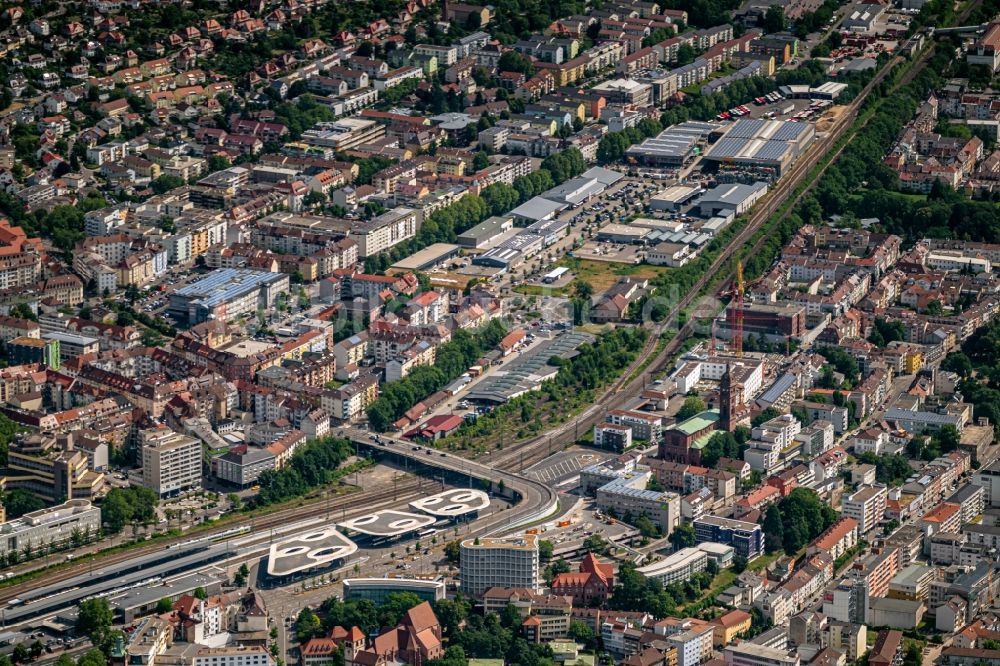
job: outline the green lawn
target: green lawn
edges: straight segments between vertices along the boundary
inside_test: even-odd
[[[669,268],[644,264],[628,264],[587,260],[576,257],[563,257],[555,265],[569,268],[574,274],[574,278],[582,280],[589,283],[594,287],[595,293],[600,294],[616,282],[621,277],[626,276],[651,279],[669,270]]]
[[[708,589],[703,592],[697,599],[689,604],[685,607],[684,614],[688,615],[696,611],[696,607],[707,599],[713,599],[733,585],[739,575],[730,569],[726,569],[721,571],[716,575]]]

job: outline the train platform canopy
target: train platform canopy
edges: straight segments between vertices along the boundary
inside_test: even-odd
[[[339,526],[347,530],[375,537],[397,537],[427,527],[435,522],[435,518],[428,515],[423,515],[389,509],[379,511],[339,523]]]
[[[314,529],[307,532],[273,544],[270,549],[268,558],[267,573],[272,576],[285,576],[314,568],[326,566],[355,553],[358,549],[357,545],[338,531],[334,525]]]
[[[467,489],[455,488],[411,502],[408,506],[415,511],[420,511],[439,518],[452,518],[479,511],[489,506],[490,502],[489,496],[483,491],[475,489]]]

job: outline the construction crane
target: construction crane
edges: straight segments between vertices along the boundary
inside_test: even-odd
[[[738,260],[736,266],[735,301],[736,307],[734,321],[734,346],[736,358],[742,358],[743,354],[743,332],[744,310],[743,304],[744,288],[744,279],[742,262]]]

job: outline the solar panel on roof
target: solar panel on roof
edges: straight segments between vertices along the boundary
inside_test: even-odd
[[[753,159],[770,161],[782,159],[790,149],[789,145],[785,143],[776,141],[769,141],[763,143],[753,155]]]

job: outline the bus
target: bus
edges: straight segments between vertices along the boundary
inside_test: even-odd
[[[418,532],[417,536],[420,538],[425,538],[437,533],[439,531],[435,528],[431,528]]]

